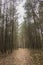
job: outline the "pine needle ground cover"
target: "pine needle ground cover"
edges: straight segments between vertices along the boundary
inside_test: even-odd
[[[33,64],[34,65],[43,65],[43,50],[35,50],[33,51],[32,49],[31,53]]]

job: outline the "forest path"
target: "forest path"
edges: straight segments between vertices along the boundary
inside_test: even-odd
[[[2,59],[1,58],[0,65],[33,65],[32,60],[30,54],[30,50],[26,49],[22,49],[20,48],[18,49],[13,51],[13,53],[6,57]]]

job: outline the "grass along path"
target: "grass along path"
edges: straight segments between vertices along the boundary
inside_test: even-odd
[[[33,65],[43,65],[43,50],[32,50],[31,53],[32,58],[33,62]]]

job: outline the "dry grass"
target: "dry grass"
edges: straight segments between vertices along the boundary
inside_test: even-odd
[[[33,65],[43,65],[43,50],[32,50],[31,54],[33,62]]]

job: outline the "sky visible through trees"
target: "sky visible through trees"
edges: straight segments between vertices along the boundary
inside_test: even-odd
[[[24,6],[26,0],[20,0],[22,1],[18,1],[17,10],[18,16],[18,20],[19,24],[23,22],[24,21],[23,17],[25,16],[25,10],[23,6]],[[22,20],[22,21],[21,22],[21,20]]]
[[[24,6],[26,0],[17,0],[16,3],[17,5],[16,6],[18,17],[18,22],[20,25],[22,19],[23,22],[24,21],[23,17],[25,16],[25,10],[23,6]],[[2,0],[2,4],[4,4],[4,0]],[[10,0],[6,0],[8,1]],[[22,12],[22,13],[21,14],[21,12]]]

